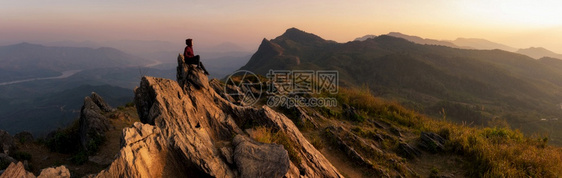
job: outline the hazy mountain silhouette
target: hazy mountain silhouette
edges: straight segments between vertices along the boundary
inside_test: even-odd
[[[386,35],[391,36],[405,39],[412,42],[420,44],[437,45],[443,46],[454,47],[458,48],[456,45],[450,42],[446,41],[430,39],[425,39],[417,36],[413,36],[407,35],[397,32],[392,32]]]
[[[377,37],[376,35],[364,35],[366,36],[356,38],[356,39],[353,40],[355,41],[365,41],[365,40]]]
[[[9,81],[40,77],[50,77],[58,75],[62,72],[69,70],[101,68],[107,67],[124,66],[143,66],[151,62],[141,58],[123,52],[113,48],[104,47],[95,49],[91,48],[65,47],[50,47],[41,45],[24,43],[13,45],[0,47],[0,73],[4,74],[0,81]]]
[[[553,58],[562,59],[562,54],[559,54],[546,49],[541,47],[529,47],[531,48],[521,49],[520,49],[515,52],[529,56],[536,59],[539,59],[544,57],[548,57]]]
[[[488,50],[499,49],[501,50],[513,52],[517,50],[517,49],[506,45],[489,41],[490,40],[475,38],[457,38],[456,40],[452,41],[450,41],[454,44],[463,48],[475,49]]]

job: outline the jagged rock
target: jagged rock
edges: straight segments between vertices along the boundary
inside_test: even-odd
[[[398,150],[399,148],[398,152],[402,154],[404,157],[412,159],[413,158],[415,158],[421,156],[421,151],[414,147],[413,147],[406,143],[399,143]]]
[[[202,73],[204,71],[203,70],[195,65],[185,63],[185,60],[183,55],[178,55],[178,57],[177,62],[178,60],[177,72],[176,76],[179,84],[182,88],[186,88],[190,86],[197,88],[206,87],[207,89],[209,84],[208,80],[208,77],[205,75],[198,75],[198,73]]]
[[[226,160],[228,164],[234,164],[234,160],[232,159],[234,159],[232,153],[233,155],[233,149],[230,147],[222,147],[220,150],[222,155],[223,155]]]
[[[16,149],[16,146],[14,142],[14,138],[7,132],[3,130],[0,130],[0,153],[3,153],[8,154],[12,152]]]
[[[108,119],[102,114],[107,110],[112,110],[103,100],[98,94],[92,93],[92,96],[84,98],[84,105],[82,106],[81,111],[79,122],[80,128],[79,127],[80,138],[80,142],[84,149],[88,150],[89,144],[100,144],[98,143],[99,138],[105,137],[105,132],[108,131],[111,125]]]
[[[445,141],[445,139],[438,135],[439,134],[428,132],[421,132],[421,136],[420,137],[421,141],[419,144],[420,147],[424,149],[433,153],[435,153],[440,152],[445,150],[445,145],[444,147]]]
[[[0,176],[0,178],[34,178],[36,177],[33,173],[26,171],[24,164],[21,162],[16,162],[18,163],[12,162],[8,167]],[[54,168],[48,168],[42,169],[40,175],[36,178],[68,178],[71,176],[69,171],[64,165]]]
[[[245,103],[241,103],[240,99],[245,97],[245,94],[242,92],[240,90],[237,86],[229,85],[222,86],[218,80],[216,79],[211,79],[210,84],[210,85],[215,91],[217,93],[223,98],[235,104],[242,105]],[[236,96],[236,98],[234,97],[232,96]]]
[[[375,164],[370,161],[369,158],[373,159],[374,158],[379,159],[394,160],[396,159],[386,154],[380,149],[373,145],[367,142],[358,136],[347,130],[343,127],[339,126],[331,126],[326,128],[326,134],[338,147],[341,150],[358,165],[366,167],[375,171],[378,177],[391,177],[389,171],[380,168]],[[392,164],[402,164],[397,161],[393,161]],[[402,173],[399,172],[395,174],[401,176]]]
[[[305,112],[303,108],[297,105],[294,105],[294,106],[289,109],[292,109],[293,111],[296,115],[298,120],[303,124],[308,123],[312,124],[313,128],[317,128],[319,127],[315,120]]]
[[[102,111],[107,112],[111,112],[115,110],[114,108],[113,108],[103,100],[103,98],[96,93],[94,92],[92,92],[90,97],[92,100]]]
[[[63,165],[62,166],[51,168],[42,169],[40,175],[36,178],[68,178],[70,177],[70,173],[68,169]]]
[[[228,157],[228,147],[225,155],[225,143],[233,143],[234,136],[245,134],[239,126],[252,124],[266,126],[284,133],[289,141],[294,142],[296,154],[302,159],[299,165],[291,164],[284,177],[342,177],[323,155],[309,143],[290,120],[282,114],[278,113],[267,107],[258,108],[237,106],[221,97],[209,84],[207,76],[200,70],[191,66],[184,65],[181,55],[178,59],[178,67],[177,82],[172,80],[149,77],[143,77],[140,86],[135,89],[135,104],[141,123],[135,123],[132,128],[124,129],[120,153],[107,169],[90,177],[237,177],[241,165],[236,165],[236,158],[229,164]],[[245,151],[252,148],[238,147],[232,154],[233,159],[236,152]],[[243,165],[247,166],[259,166],[257,165]]]
[[[233,144],[235,148],[233,156],[239,171],[241,177],[283,177],[288,171],[290,166],[289,155],[282,145],[274,144],[265,144],[254,141],[241,135],[237,135],[233,140]]]
[[[160,136],[161,132],[159,128],[146,124],[135,122],[131,128],[124,128],[121,140],[121,149],[118,158],[112,162],[110,166],[96,175],[89,175],[92,177],[186,177],[183,171],[179,170],[178,162],[174,162],[175,159],[173,153],[174,150],[167,150],[166,148],[167,140],[163,140]]]
[[[4,171],[0,176],[0,178],[35,178],[35,175],[34,177],[33,173],[26,171],[22,162],[13,163],[13,161]]]
[[[14,136],[14,139],[20,142],[21,143],[32,142],[34,139],[33,135],[29,132],[25,131],[18,133]]]
[[[342,127],[337,127],[331,126],[325,129],[328,133],[327,135],[333,139],[340,148],[341,149],[353,160],[360,164],[365,165],[369,167],[373,167],[373,165],[370,161],[355,150],[355,148],[348,143],[350,140],[349,135],[354,135],[354,134],[346,130]],[[377,148],[373,148],[373,152],[377,152],[375,153],[380,154],[383,152],[381,150]],[[359,138],[353,137],[350,138],[353,139],[357,139]],[[341,137],[343,136],[347,137],[345,138]],[[358,140],[353,140],[356,141]]]

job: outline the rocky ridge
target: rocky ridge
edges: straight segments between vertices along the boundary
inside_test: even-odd
[[[143,77],[140,85],[135,91],[135,102],[140,119],[142,123],[135,123],[132,128],[123,129],[122,146],[119,156],[107,169],[92,177],[183,177],[187,176],[210,177],[251,177],[255,176],[292,177],[342,177],[326,158],[308,142],[295,125],[284,115],[274,111],[266,106],[259,108],[237,106],[226,100],[211,87],[207,78],[200,69],[189,65],[185,65],[183,57],[178,56],[178,66],[177,81],[151,77]],[[276,144],[257,143],[247,137],[244,129],[251,129],[242,126],[264,126],[285,134],[290,142],[294,143],[297,154],[302,158],[300,162],[290,161],[287,152],[283,146]]]

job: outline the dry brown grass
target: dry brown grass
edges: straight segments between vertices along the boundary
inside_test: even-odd
[[[468,165],[468,176],[485,177],[558,177],[562,176],[562,148],[547,145],[548,137],[526,137],[520,131],[511,129],[506,127],[501,128],[475,128],[453,123],[446,121],[434,119],[405,108],[395,102],[391,102],[372,96],[368,89],[354,89],[340,88],[339,93],[335,96],[340,103],[345,103],[363,111],[367,112],[370,117],[384,119],[406,128],[415,132],[427,131],[434,132],[439,134],[447,139],[447,148],[449,153],[461,155],[470,161]]]

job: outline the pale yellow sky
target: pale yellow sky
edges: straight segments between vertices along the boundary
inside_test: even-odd
[[[542,46],[562,54],[562,12],[562,2],[554,1],[540,1],[456,0],[438,0],[416,1],[410,0],[394,1],[352,0],[348,1],[318,0],[304,2],[295,0],[281,1],[240,1],[166,0],[160,1],[106,0],[76,1],[68,0],[19,0],[0,2],[0,44],[24,42],[73,41],[99,41],[128,39],[135,40],[155,40],[183,42],[184,37],[196,38],[199,44],[217,44],[223,42],[234,42],[250,48],[256,48],[262,38],[273,38],[283,33],[287,28],[294,27],[316,34],[326,39],[345,42],[367,34],[381,35],[390,32],[397,32],[429,38],[453,40],[459,37],[482,38],[519,48]]]

